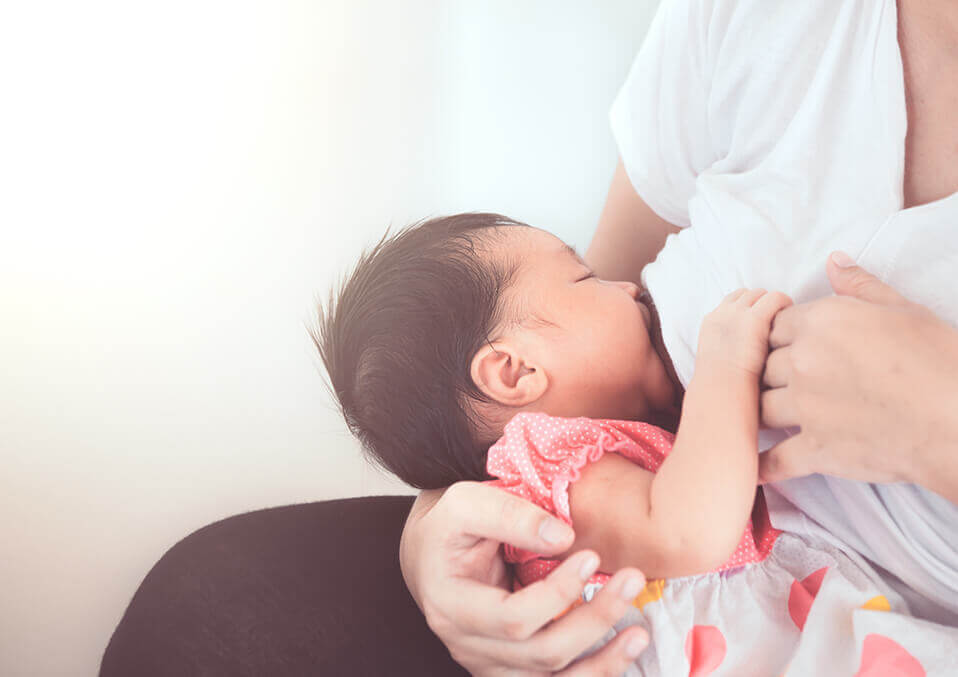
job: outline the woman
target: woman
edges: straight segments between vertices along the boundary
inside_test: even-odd
[[[958,455],[958,331],[958,306],[949,277],[958,259],[958,118],[952,113],[958,91],[958,5],[946,1],[832,0],[775,6],[756,0],[665,0],[611,114],[621,157],[587,260],[600,277],[633,280],[655,258],[640,280],[656,292],[666,343],[681,381],[688,382],[698,323],[717,292],[730,285],[779,287],[801,302],[777,318],[765,374],[762,419],[769,428],[801,427],[799,435],[768,437],[762,463],[774,524],[796,529],[810,521],[795,518],[794,504],[838,540],[884,567],[919,616],[958,623]],[[581,591],[573,556],[540,585],[512,594],[495,585],[500,541],[552,555],[589,546],[532,506],[484,486],[463,484],[421,495],[406,524],[400,555],[408,588],[453,656],[473,673],[617,674],[642,646],[641,630],[630,630],[586,660],[570,666],[570,661],[604,635],[630,602],[617,596],[640,572],[620,570],[598,598],[549,624]],[[581,492],[603,472],[601,463],[582,477]],[[831,250],[848,250],[865,268],[839,255],[823,262]],[[868,267],[899,289],[903,296],[867,272]],[[664,296],[669,288],[685,291],[681,299]]]

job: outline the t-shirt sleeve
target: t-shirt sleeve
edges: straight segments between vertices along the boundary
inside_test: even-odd
[[[609,115],[611,127],[623,165],[637,193],[660,217],[682,228],[690,224],[688,203],[694,193],[697,176],[717,160],[708,122],[709,85],[710,81],[709,42],[713,0],[663,0],[626,78],[611,107]]]

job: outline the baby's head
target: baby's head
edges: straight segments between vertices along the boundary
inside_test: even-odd
[[[581,416],[637,420],[671,405],[674,388],[649,338],[649,310],[637,300],[639,288],[631,282],[606,282],[595,277],[574,250],[551,234],[497,214],[469,213],[423,221],[385,239],[363,256],[337,296],[320,315],[319,330],[314,337],[348,426],[375,460],[408,483],[419,488],[440,488],[461,480],[486,480],[485,459],[489,446],[501,436],[505,422],[522,410],[566,417]]]

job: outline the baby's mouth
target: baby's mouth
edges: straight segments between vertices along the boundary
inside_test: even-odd
[[[641,300],[638,300],[637,303],[639,306],[640,311],[644,319],[645,324],[647,329],[651,329],[652,319],[651,311],[645,302]]]
[[[660,319],[653,300],[648,291],[643,289],[638,299],[642,306],[644,311],[650,313],[646,317],[651,316],[652,320],[647,326],[651,339],[652,345],[662,362],[670,379],[675,387],[675,406],[680,408],[684,393],[684,389],[678,377],[671,359],[665,348]]]
[[[653,325],[656,317],[652,310],[654,303],[650,294],[647,289],[641,288],[640,292],[636,300],[645,323],[646,328],[650,336],[653,337]]]

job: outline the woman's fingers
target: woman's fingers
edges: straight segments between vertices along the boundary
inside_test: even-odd
[[[582,551],[570,557],[546,577],[510,595],[502,606],[503,623],[501,636],[506,639],[521,641],[528,639],[550,622],[561,615],[582,598],[581,594],[585,584],[598,568],[599,560],[597,555],[591,551]]]
[[[451,511],[463,534],[511,544],[516,547],[547,555],[556,555],[568,549],[574,540],[574,532],[569,526],[533,504],[498,488],[477,482],[460,482],[450,487],[443,496],[438,507]]]
[[[579,600],[585,583],[598,567],[599,559],[592,551],[583,551],[570,557],[545,578],[514,593],[470,580],[461,580],[445,611],[448,616],[456,619],[459,632],[491,639],[519,642],[528,639]]]
[[[808,438],[800,433],[781,442],[759,456],[759,483],[775,482],[807,475],[822,470],[814,467],[814,449],[809,448]]]
[[[533,668],[556,670],[563,668],[607,633],[612,626],[624,615],[645,584],[645,577],[637,569],[622,569],[599,591],[591,601],[580,605],[528,640],[531,654],[538,659]]]
[[[632,601],[644,585],[644,578],[637,569],[623,569],[618,572],[590,602],[579,604],[527,639],[518,641],[496,640],[471,636],[463,644],[464,650],[480,655],[496,655],[501,663],[533,672],[550,674],[566,668],[583,652],[600,640],[628,609]],[[603,649],[601,658],[595,665],[619,664],[619,659],[612,657]]]
[[[506,636],[504,628],[508,619],[503,615],[502,608],[510,594],[507,590],[475,580],[450,576],[449,585],[443,587],[442,592],[434,591],[432,618],[429,613],[430,609],[424,609],[432,627],[432,622],[443,621],[443,627],[450,626],[444,633],[433,627],[434,632],[443,636],[458,637],[478,636],[476,637],[502,638]]]
[[[774,349],[792,344],[809,309],[809,304],[800,304],[786,307],[774,316],[768,344]]]
[[[770,351],[766,361],[762,381],[762,385],[767,388],[783,388],[789,384],[791,377],[791,360],[790,356],[791,346],[787,346]]]
[[[781,387],[763,391],[760,396],[760,410],[761,424],[768,428],[782,428],[800,425],[798,414],[794,406],[791,389],[785,387]]]
[[[631,627],[618,634],[613,640],[599,651],[578,662],[557,674],[561,677],[617,677],[626,671],[629,664],[636,660],[643,650],[647,647],[649,639],[647,632],[639,627]]]
[[[758,312],[763,319],[770,322],[778,312],[791,305],[792,301],[789,296],[781,292],[776,291],[764,294],[757,299],[752,306],[754,312]]]

